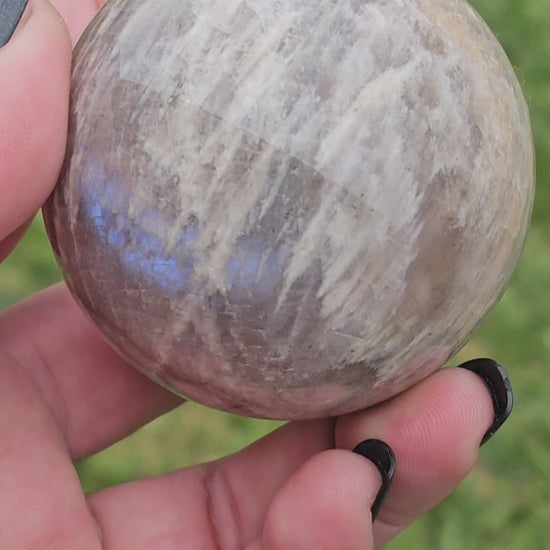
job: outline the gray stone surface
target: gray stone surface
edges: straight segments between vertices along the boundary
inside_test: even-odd
[[[527,109],[512,68],[497,41],[468,4],[457,0],[118,0],[102,9],[79,43],[75,53],[69,144],[63,175],[44,212],[48,231],[72,292],[109,340],[138,367],[190,398],[237,413],[278,418],[306,418],[346,412],[387,399],[441,366],[469,337],[503,291],[517,261],[528,224],[533,194],[533,148]]]

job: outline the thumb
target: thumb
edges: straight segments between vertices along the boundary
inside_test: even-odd
[[[56,181],[63,160],[66,139],[69,96],[71,53],[71,44],[67,29],[60,16],[50,3],[45,0],[30,0],[17,24],[24,3],[19,0],[0,0],[0,34],[4,39],[0,43],[7,41],[0,49],[0,197],[0,259],[5,255],[7,243],[12,244],[14,239],[5,237],[19,233],[18,229],[38,210],[51,191]],[[15,32],[11,32],[16,23]]]
[[[371,507],[380,488],[380,472],[371,461],[349,451],[332,449],[317,454],[304,463],[295,473],[291,475],[275,495],[266,516],[262,537],[249,546],[246,550],[326,550],[330,549],[349,550],[373,550],[374,546],[372,526]]]

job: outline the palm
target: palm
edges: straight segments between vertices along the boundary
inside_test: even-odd
[[[469,371],[441,371],[400,397],[368,411],[340,418],[289,424],[241,452],[219,461],[84,496],[73,463],[119,440],[152,419],[178,405],[181,401],[129,367],[102,339],[74,303],[61,283],[0,315],[0,487],[0,549],[75,549],[243,549],[252,550],[353,549],[378,547],[445,496],[474,464],[480,439],[493,418],[492,408],[483,384]],[[27,221],[48,196],[63,157],[70,55],[70,44],[62,24],[44,0],[33,0],[33,15],[19,35],[0,51],[0,73],[19,74],[22,66],[34,67],[0,89],[0,127],[7,129],[0,144],[0,259],[5,256],[23,233]],[[381,482],[375,466],[350,450],[359,442],[373,436],[391,444],[398,458],[398,471],[390,496],[373,529],[368,512]],[[94,0],[58,0],[54,2],[75,38],[99,6]],[[22,126],[34,128],[39,119],[41,130],[25,136],[16,130]],[[41,85],[48,86],[49,94],[36,94]]]

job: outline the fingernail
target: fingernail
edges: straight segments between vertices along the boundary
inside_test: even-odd
[[[6,44],[12,36],[22,16],[28,1],[29,0],[0,0],[0,48]]]
[[[460,368],[464,368],[473,372],[479,376],[485,384],[490,394],[492,401],[495,415],[493,423],[485,434],[481,442],[480,446],[484,445],[496,432],[506,420],[512,411],[513,403],[513,393],[510,380],[504,368],[494,360],[486,358],[475,359],[459,365]]]
[[[382,479],[382,483],[371,508],[372,523],[376,519],[381,509],[392,483],[396,468],[396,461],[395,456],[391,448],[385,443],[376,439],[368,439],[358,444],[352,451],[361,455],[369,460],[376,466],[380,473]]]

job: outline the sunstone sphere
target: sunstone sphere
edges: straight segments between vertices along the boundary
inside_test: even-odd
[[[465,1],[451,0],[115,0],[100,11],[75,50],[68,150],[60,181],[44,210],[49,235],[71,291],[108,340],[135,366],[185,396],[217,408],[252,416],[292,419],[327,416],[355,410],[391,397],[439,368],[466,341],[502,293],[520,254],[532,205],[534,178],[533,148],[527,107],[510,63],[492,33]]]

